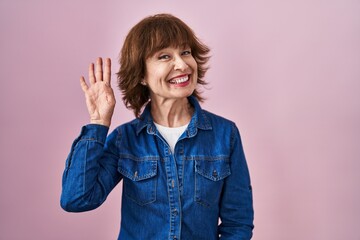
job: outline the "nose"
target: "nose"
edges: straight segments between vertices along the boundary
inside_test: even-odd
[[[174,70],[176,70],[185,71],[188,67],[187,63],[183,60],[181,56],[178,56],[174,58]]]

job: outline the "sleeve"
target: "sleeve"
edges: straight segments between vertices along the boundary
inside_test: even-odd
[[[83,127],[80,136],[74,141],[67,159],[65,168],[62,179],[62,190],[60,202],[61,207],[66,211],[73,212],[79,212],[88,211],[96,208],[104,202],[108,195],[121,179],[121,174],[117,171],[118,157],[116,142],[119,135],[117,130],[113,131],[107,138],[108,128],[100,125],[91,124]]]
[[[233,126],[231,140],[231,152],[230,161],[231,175],[225,179],[220,206],[220,217],[221,223],[218,228],[220,237],[221,240],[249,240],[252,236],[254,214],[253,205],[252,190],[249,172],[244,153],[239,132],[234,123]]]

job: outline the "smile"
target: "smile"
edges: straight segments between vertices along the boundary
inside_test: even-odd
[[[185,75],[187,76],[184,76],[176,78],[170,80],[168,81],[172,84],[180,84],[188,81],[189,79],[189,75]]]

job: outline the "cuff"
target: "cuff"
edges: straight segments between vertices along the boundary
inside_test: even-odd
[[[106,139],[109,129],[109,127],[101,125],[95,124],[89,124],[82,127],[80,137],[81,140],[89,140],[89,139],[97,141],[103,143],[105,143]]]

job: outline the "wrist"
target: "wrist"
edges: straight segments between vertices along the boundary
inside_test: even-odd
[[[93,124],[102,125],[108,127],[110,127],[111,123],[111,121],[103,120],[90,119],[90,123]]]

